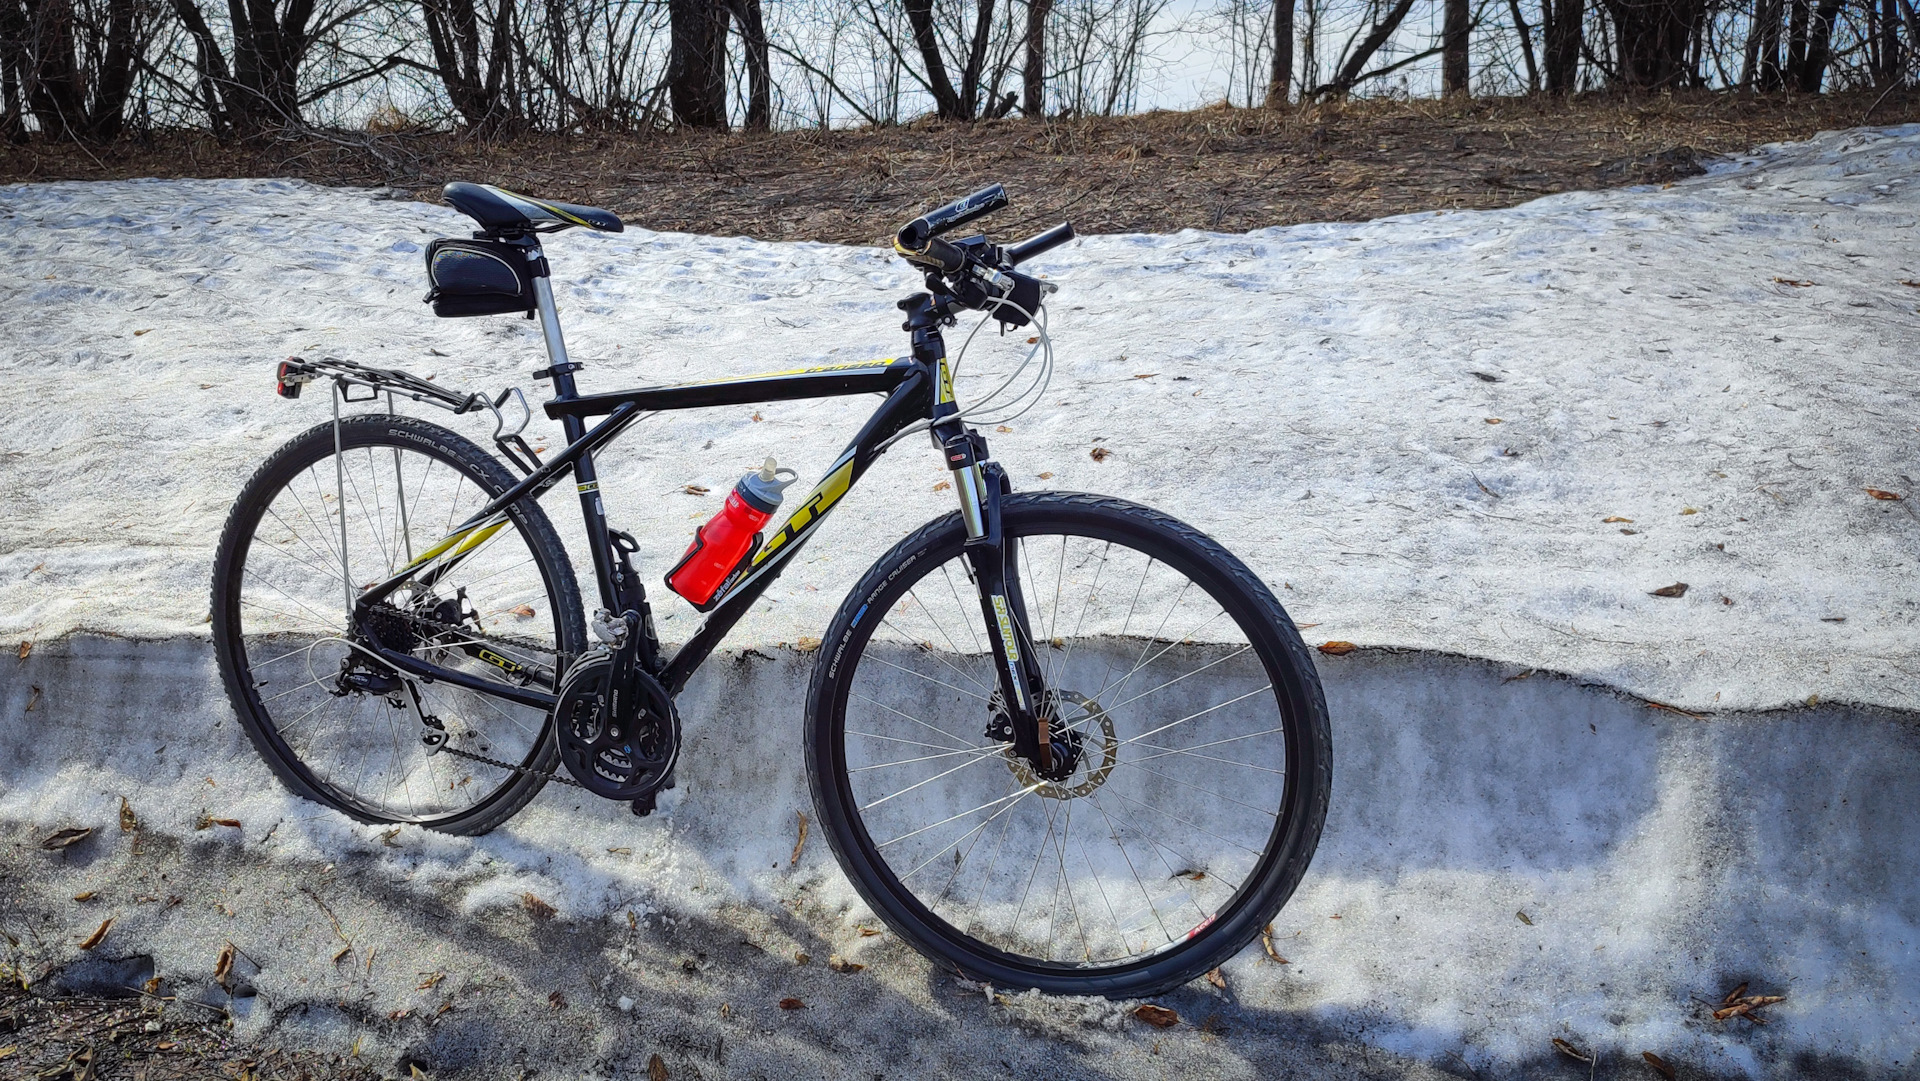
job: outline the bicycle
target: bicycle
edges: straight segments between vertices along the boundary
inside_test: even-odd
[[[1012,246],[946,234],[1007,204],[998,184],[919,217],[899,231],[894,247],[923,274],[926,288],[900,301],[912,350],[906,357],[594,394],[577,391],[540,238],[561,228],[623,229],[611,212],[455,182],[444,198],[479,223],[471,239],[437,239],[426,252],[436,315],[522,314],[540,320],[554,395],[544,408],[567,442],[543,459],[521,436],[533,412],[517,388],[490,398],[346,360],[289,358],[278,366],[276,392],[297,399],[306,383],[330,382],[333,415],[278,449],[246,483],[224,527],[213,575],[213,633],[220,672],[253,745],[290,790],[358,819],[476,835],[507,821],[549,781],[572,784],[646,814],[673,780],[681,742],[675,695],[879,456],[900,438],[925,430],[945,460],[960,506],[902,539],[858,580],[821,639],[807,692],[804,749],[818,823],[859,894],[898,935],[939,963],[994,986],[1120,997],[1152,994],[1200,976],[1251,942],[1295,890],[1318,842],[1330,788],[1330,739],[1322,689],[1298,630],[1265,584],[1209,536],[1162,513],[1111,496],[1016,491],[956,396],[943,333],[962,311],[1038,331],[1040,388],[1052,363],[1042,303],[1053,286],[1017,268],[1074,237],[1069,223]],[[671,654],[659,642],[631,536],[609,526],[592,453],[656,412],[869,392],[885,399],[812,489],[771,535],[763,534],[703,604],[707,620]],[[589,621],[571,563],[539,499],[570,477],[580,502],[600,605]],[[398,412],[399,399],[493,418],[497,457],[452,430]],[[517,396],[518,426],[502,410]]]

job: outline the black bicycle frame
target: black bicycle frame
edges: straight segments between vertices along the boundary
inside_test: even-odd
[[[534,277],[536,301],[551,365],[535,377],[552,379],[556,394],[544,410],[562,423],[568,444],[393,576],[363,592],[355,602],[355,622],[363,627],[370,610],[408,582],[429,587],[507,523],[507,509],[523,499],[538,499],[570,472],[576,482],[602,605],[610,613],[630,620],[642,666],[675,695],[780,573],[896,434],[925,421],[952,472],[968,534],[967,553],[981,596],[989,644],[998,657],[1002,699],[1014,724],[1016,750],[1047,769],[1050,742],[1035,716],[1044,689],[1017,581],[1006,580],[998,505],[1008,486],[1003,472],[988,461],[984,437],[965,427],[954,399],[940,326],[951,321],[950,298],[920,293],[901,303],[913,338],[912,356],[870,362],[826,365],[751,376],[588,395],[578,394],[560,330],[549,280]],[[671,658],[660,659],[643,586],[615,542],[606,518],[592,455],[646,413],[879,392],[887,396],[814,487],[727,586],[699,629]],[[373,634],[363,634],[368,648],[390,666],[419,678],[443,682],[535,707],[552,708],[556,694],[475,676],[388,648]]]

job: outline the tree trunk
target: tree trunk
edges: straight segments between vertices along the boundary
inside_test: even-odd
[[[771,89],[769,43],[765,27],[761,0],[731,0],[732,15],[742,39],[749,89],[745,128],[750,131],[766,132],[771,129]]]
[[[1442,44],[1443,93],[1449,95],[1470,93],[1470,72],[1469,41],[1471,18],[1471,0],[1444,0]]]
[[[24,120],[26,109],[22,94],[21,70],[24,62],[25,24],[22,10],[14,0],[0,0],[0,136],[12,143],[24,142],[27,136]]]
[[[43,134],[52,138],[76,138],[85,133],[84,84],[75,62],[74,16],[69,0],[28,0],[26,10],[28,25],[27,65],[24,72],[27,103]]]
[[[670,102],[677,122],[690,128],[725,131],[728,126],[726,106],[726,58],[727,12],[719,0],[669,0],[670,52],[667,76]]]
[[[1295,0],[1274,0],[1272,18],[1272,34],[1270,43],[1272,50],[1271,66],[1264,102],[1266,109],[1284,108],[1289,102],[1293,77]]]
[[[1374,25],[1366,37],[1346,59],[1332,81],[1315,89],[1314,96],[1340,96],[1346,94],[1359,80],[1366,64],[1394,33],[1411,9],[1415,0],[1395,0],[1393,6],[1383,14],[1381,21]]]
[[[1689,74],[1691,45],[1704,17],[1705,0],[1602,0],[1615,30],[1616,82],[1631,90],[1665,89],[1684,85]]]
[[[482,54],[482,26],[473,0],[421,0],[422,15],[437,71],[453,108],[472,131],[483,133],[492,132],[515,115],[513,105],[505,99],[504,89],[511,64],[511,37],[514,14],[513,0],[503,0],[492,16],[492,33]]]
[[[1583,48],[1585,0],[1542,0],[1544,73],[1547,90],[1552,94],[1567,95],[1576,89],[1579,62]]]
[[[1525,20],[1519,5],[1519,0],[1508,0],[1514,27],[1519,39],[1528,81],[1528,90],[1530,94],[1538,94],[1541,89],[1540,73],[1537,64],[1532,36],[1532,29]]]
[[[1788,22],[1788,42],[1785,72],[1787,81],[1797,89],[1807,57],[1809,26],[1811,7],[1809,0],[1791,0],[1790,14]]]
[[[1841,6],[1841,0],[1820,0],[1813,13],[1803,57],[1796,75],[1797,89],[1804,93],[1816,94],[1821,91],[1825,73],[1831,61],[1831,45],[1833,26]]]
[[[1026,28],[1025,59],[1023,66],[1023,114],[1032,117],[1045,116],[1046,25],[1054,0],[1028,0]]]
[[[961,99],[950,80],[941,52],[932,12],[933,0],[904,0],[904,9],[925,69],[927,86],[936,103],[936,115],[943,119],[967,120],[971,118],[967,110],[963,109]]]
[[[974,31],[962,77],[959,95],[964,112],[962,119],[972,120],[981,115],[980,92],[991,28],[995,0],[977,0],[976,17]]]

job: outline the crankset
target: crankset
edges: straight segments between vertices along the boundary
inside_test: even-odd
[[[669,787],[680,744],[679,720],[670,694],[659,681],[634,665],[618,666],[614,655],[597,649],[573,664],[562,679],[554,712],[554,731],[563,765],[581,786],[606,799],[636,802],[636,813],[646,813],[659,789]],[[616,671],[624,666],[627,676],[619,680]]]

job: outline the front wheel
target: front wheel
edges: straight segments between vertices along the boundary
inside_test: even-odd
[[[869,570],[839,611],[824,640],[808,697],[808,767],[818,817],[843,868],[868,904],[904,939],[965,975],[999,986],[1124,997],[1151,995],[1197,978],[1247,945],[1290,897],[1317,846],[1330,790],[1330,737],[1323,693],[1298,631],[1267,587],[1218,542],[1164,514],[1118,499],[1063,493],[1011,495],[1002,505],[1008,579],[1017,578],[1026,613],[1019,646],[1038,655],[1048,691],[1042,709],[1077,750],[1075,772],[1061,780],[1040,779],[1011,749],[958,514],[939,519],[906,538]]]

